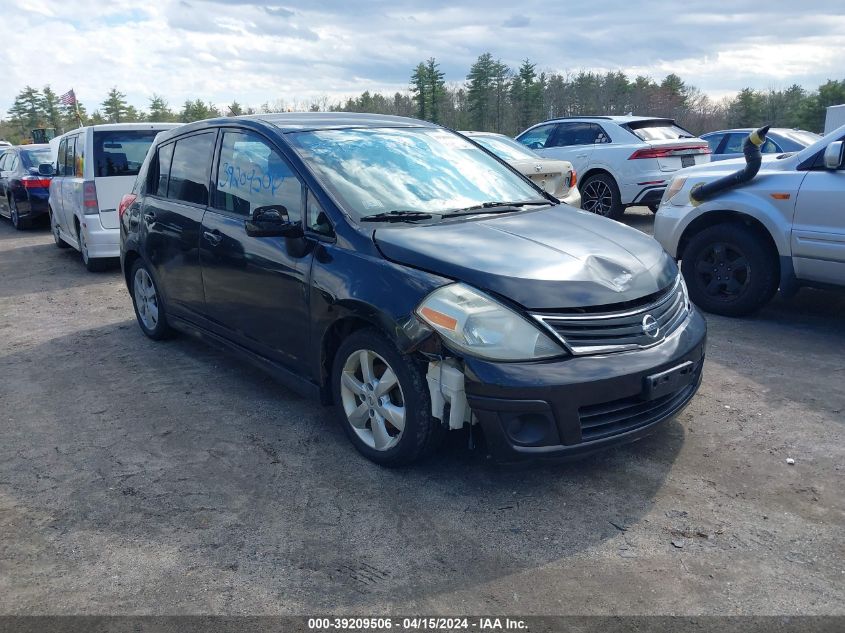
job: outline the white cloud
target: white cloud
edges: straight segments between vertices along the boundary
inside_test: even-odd
[[[27,0],[10,0],[4,12],[4,45],[0,51],[0,62],[5,78],[0,110],[5,113],[16,93],[29,83],[39,88],[48,82],[59,93],[73,87],[90,112],[97,108],[113,85],[126,93],[132,104],[144,108],[151,93],[163,94],[175,108],[188,98],[202,98],[222,105],[234,99],[252,106],[281,99],[290,103],[326,95],[336,99],[363,91],[405,90],[413,65],[434,55],[450,81],[462,81],[475,57],[486,51],[514,66],[527,57],[546,70],[617,70],[660,77],[672,71],[715,97],[746,87],[764,88],[800,83],[811,89],[828,78],[845,79],[845,6],[840,0],[820,1],[796,11],[794,3],[771,0],[765,3],[687,0],[682,7],[667,0],[647,4],[623,2],[553,4],[529,0],[518,5],[506,0],[466,0],[459,5],[443,0],[376,0],[367,3],[291,1],[266,6],[246,1],[167,0],[142,5],[130,0],[76,0],[72,3],[32,3]],[[33,52],[46,58],[43,63],[33,64]]]

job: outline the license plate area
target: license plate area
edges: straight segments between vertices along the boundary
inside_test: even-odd
[[[687,361],[679,365],[659,373],[644,377],[643,398],[647,400],[652,400],[678,391],[692,382],[694,376],[695,364],[691,361]]]
[[[694,156],[690,155],[681,156],[681,164],[683,168],[688,167],[694,166],[696,164]]]

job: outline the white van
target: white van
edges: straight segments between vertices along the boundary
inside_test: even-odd
[[[57,247],[64,248],[69,245],[80,251],[84,264],[89,271],[101,270],[114,258],[119,257],[119,222],[117,209],[122,196],[130,191],[149,147],[158,133],[180,125],[175,123],[128,123],[124,124],[106,124],[80,128],[67,132],[59,138],[54,176],[50,183],[49,210],[51,227]]]

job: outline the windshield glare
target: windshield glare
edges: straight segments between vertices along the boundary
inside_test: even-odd
[[[494,201],[514,202],[542,199],[541,194],[519,176],[462,137],[443,129],[431,128],[367,128],[359,129],[325,130],[290,133],[287,137],[304,160],[328,189],[354,219],[395,210],[441,213]]]
[[[45,149],[31,150],[23,150],[21,153],[26,167],[37,167],[41,164],[48,163],[53,163],[50,148]]]
[[[513,160],[538,159],[538,155],[519,143],[506,137],[500,136],[484,136],[480,135],[471,137],[475,141],[501,158],[505,160]]]

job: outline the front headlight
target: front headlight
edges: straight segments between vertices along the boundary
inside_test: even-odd
[[[673,198],[682,190],[687,179],[686,177],[676,177],[671,182],[664,194],[662,199],[661,204],[673,203]],[[683,206],[687,201],[683,201],[679,206]]]
[[[457,283],[439,288],[426,297],[417,308],[416,314],[441,335],[453,347],[468,354],[490,360],[507,361],[534,360],[559,356],[565,353],[564,349],[538,328],[514,311],[481,292],[461,283]]]

